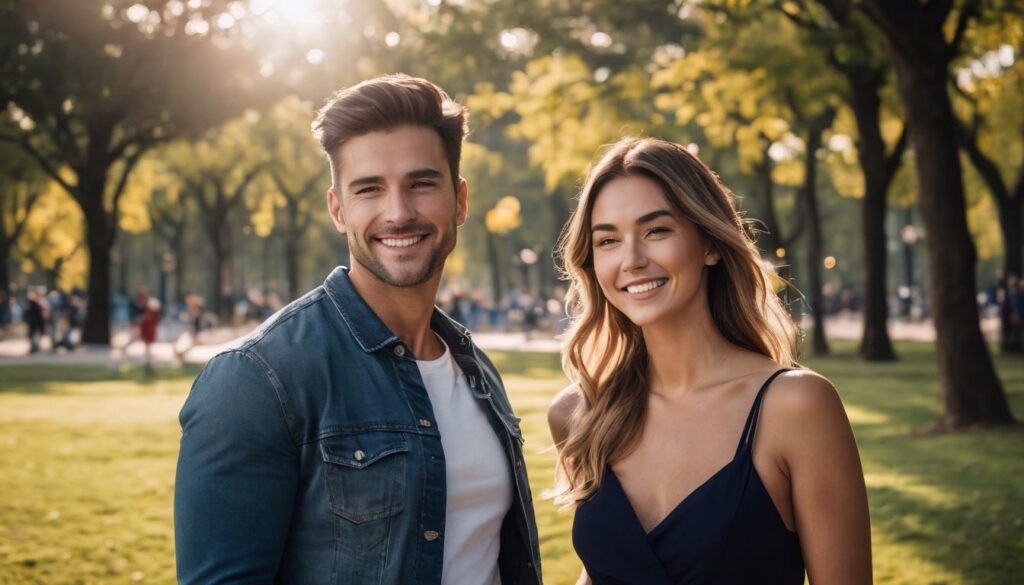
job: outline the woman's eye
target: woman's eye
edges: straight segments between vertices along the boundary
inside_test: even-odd
[[[597,246],[599,247],[603,246],[607,244],[613,243],[616,241],[612,238],[604,238],[597,241]]]
[[[669,228],[661,227],[656,227],[649,230],[648,234],[650,235],[668,233],[671,231]]]

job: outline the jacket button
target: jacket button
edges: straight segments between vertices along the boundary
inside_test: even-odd
[[[430,428],[432,425],[431,421],[427,419],[420,419],[418,424],[422,427],[426,428]]]
[[[404,346],[400,345],[396,345],[394,349],[394,354],[399,357],[403,357],[405,354],[405,350]]]
[[[365,455],[364,451],[360,450],[358,450],[354,452],[354,457],[356,461],[361,461],[364,459]]]
[[[440,534],[437,531],[429,530],[423,533],[425,540],[429,541],[433,541],[439,538]]]

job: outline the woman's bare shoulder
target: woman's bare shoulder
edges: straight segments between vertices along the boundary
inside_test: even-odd
[[[774,429],[768,433],[776,436],[785,451],[801,451],[825,449],[835,441],[843,441],[850,433],[850,425],[838,390],[827,378],[811,370],[799,369],[784,373],[773,382],[771,390],[765,398],[764,411],[761,416],[766,422],[766,429]]]
[[[780,374],[773,383],[771,392],[772,400],[775,404],[775,410],[782,416],[799,416],[811,414],[823,414],[836,409],[842,410],[842,404],[837,389],[828,379],[818,373],[808,369],[795,369]]]

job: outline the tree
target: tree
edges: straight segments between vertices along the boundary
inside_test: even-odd
[[[16,243],[28,224],[32,212],[45,184],[45,178],[22,153],[7,145],[0,145],[0,202],[0,287],[0,291],[9,295],[11,279],[9,269]]]
[[[825,62],[845,78],[848,89],[843,96],[854,113],[857,130],[857,155],[864,179],[862,217],[862,235],[865,263],[864,306],[864,322],[860,353],[867,361],[891,361],[897,358],[888,333],[887,252],[885,225],[888,192],[906,145],[905,127],[894,146],[888,148],[882,133],[882,89],[886,84],[889,71],[887,60],[880,54],[875,41],[877,33],[863,15],[855,11],[848,3],[821,2],[822,9],[802,0],[783,2],[773,0],[771,4],[795,23],[807,34],[812,45],[825,56]]]
[[[85,232],[82,212],[72,202],[69,195],[56,182],[47,180],[43,186],[16,244],[15,256],[21,259],[21,270],[25,273],[40,271],[44,274],[46,286],[51,289],[58,288],[66,289],[84,286],[88,268],[85,250]]]
[[[895,63],[919,187],[918,199],[922,217],[929,235],[927,239],[933,315],[937,333],[936,353],[945,406],[940,428],[958,428],[982,424],[1006,424],[1014,421],[980,329],[975,294],[976,249],[968,230],[962,170],[958,154],[956,123],[948,92],[949,65],[971,19],[982,8],[977,0],[967,2],[958,10],[951,40],[945,36],[946,21],[954,9],[954,0],[939,0],[923,3],[913,0],[863,0],[858,6],[868,15],[885,37],[887,50]]]
[[[223,318],[228,317],[231,311],[232,285],[232,260],[236,246],[236,238],[231,229],[241,222],[231,223],[238,211],[245,208],[243,204],[256,179],[266,168],[268,154],[260,143],[252,138],[263,117],[257,112],[249,109],[243,115],[208,132],[205,139],[192,142],[181,142],[168,149],[167,166],[183,180],[183,192],[196,203],[201,227],[213,251],[212,278],[212,309]]]
[[[162,302],[181,297],[187,265],[187,255],[185,251],[187,225],[194,219],[190,213],[190,200],[184,196],[182,179],[165,164],[169,157],[173,157],[174,146],[167,148],[156,148],[144,157],[129,180],[124,198],[121,228],[133,233],[152,231],[163,244],[163,253],[157,254],[162,276],[168,267],[164,266],[168,253],[173,261],[174,282],[176,289],[173,294],[168,294],[163,279],[161,285]]]
[[[203,18],[221,7],[219,3],[200,9],[178,3],[180,11],[171,10],[169,1],[151,10],[141,3],[128,7],[64,0],[43,3],[11,0],[0,8],[0,98],[17,130],[0,132],[0,140],[18,145],[73,198],[83,212],[87,227],[86,245],[89,255],[89,304],[83,330],[83,343],[109,343],[109,310],[111,249],[116,240],[120,200],[130,174],[142,156],[156,144],[193,129],[204,128],[238,110],[254,96],[255,86],[243,83],[247,73],[256,71],[255,64],[247,64],[238,43],[231,44],[230,32],[208,34],[211,28]],[[181,63],[201,63],[203,67],[181,67]],[[59,171],[63,166],[71,170],[67,177]]]
[[[767,12],[757,19],[737,18],[722,27],[709,22],[702,45],[655,74],[654,87],[668,91],[658,96],[659,107],[673,110],[678,122],[697,121],[714,146],[737,148],[743,170],[755,174],[761,202],[761,217],[768,230],[759,243],[770,251],[785,256],[797,235],[806,234],[804,281],[814,328],[811,335],[813,353],[820,355],[830,352],[825,331],[822,268],[824,257],[823,218],[820,212],[818,158],[825,132],[831,128],[837,109],[838,79],[826,72],[820,54],[807,53],[793,26],[775,13]],[[793,225],[787,237],[776,209],[775,183],[797,185]]]
[[[1022,228],[1024,205],[1024,100],[1024,61],[1013,57],[1015,44],[1017,55],[1024,45],[1022,20],[1018,15],[1015,26],[984,27],[977,27],[966,33],[971,37],[995,37],[970,43],[971,51],[965,51],[967,62],[951,81],[957,113],[957,134],[960,145],[997,204],[1004,251],[1003,274],[1021,275],[1024,270],[1024,234]]]
[[[293,96],[277,104],[271,109],[259,131],[270,155],[267,169],[274,186],[282,199],[284,261],[287,273],[289,300],[297,299],[302,293],[301,253],[316,212],[323,210],[323,195],[330,180],[327,164],[309,130],[309,122],[313,118],[312,105]]]

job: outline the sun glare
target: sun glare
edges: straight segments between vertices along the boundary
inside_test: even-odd
[[[271,23],[283,25],[294,32],[301,33],[310,32],[318,26],[322,20],[314,0],[253,0],[249,6],[252,13]]]

